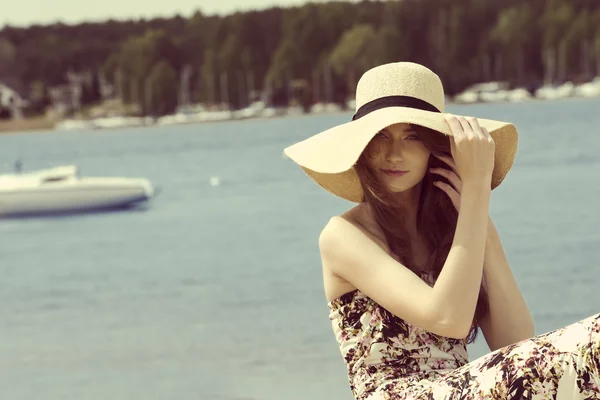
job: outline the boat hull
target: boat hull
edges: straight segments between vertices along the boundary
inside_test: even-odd
[[[130,207],[145,202],[153,197],[154,189],[149,181],[145,179],[123,178],[109,178],[89,177],[52,182],[37,186],[27,187],[0,188],[0,217],[46,214],[83,212]]]

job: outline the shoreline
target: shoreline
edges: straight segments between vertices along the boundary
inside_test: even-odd
[[[37,133],[43,132],[50,133],[64,131],[61,129],[54,129],[63,119],[55,119],[42,116],[36,116],[38,117],[26,118],[19,120],[0,120],[0,135],[16,134]],[[259,115],[251,117],[214,119],[215,120],[190,120],[164,124],[131,125],[108,127],[100,127],[92,128],[92,130],[111,130],[121,128],[138,128],[162,126],[170,126],[213,123],[218,122],[239,122],[251,120],[265,120],[279,118],[284,118],[290,116],[300,116],[333,115],[338,114],[351,113],[352,110],[334,110],[326,112],[290,113],[286,113],[267,117]],[[464,106],[519,103],[526,102],[550,102],[559,100],[580,99],[586,97],[572,96],[554,99],[532,98],[518,102],[492,101],[479,101],[470,103],[460,102],[448,102],[445,106]],[[80,122],[92,122],[94,119],[81,119]]]
[[[36,131],[53,131],[57,120],[52,119],[45,117],[34,117],[30,118],[26,118],[19,120],[0,120],[0,135],[7,134],[22,133]]]

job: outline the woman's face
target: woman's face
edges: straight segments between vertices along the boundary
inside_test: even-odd
[[[404,192],[411,189],[419,184],[427,173],[430,152],[419,138],[411,124],[399,123],[388,127],[379,132],[371,141],[365,150],[367,163],[379,181],[386,186],[393,192]]]

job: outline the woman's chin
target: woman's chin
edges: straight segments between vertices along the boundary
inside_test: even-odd
[[[405,192],[411,188],[408,188],[403,185],[388,185],[388,188],[390,192],[395,193],[401,193]]]
[[[388,182],[387,186],[389,191],[393,193],[402,193],[410,191],[415,188],[418,184],[418,183],[414,185],[409,182],[401,182],[403,183],[395,182]]]

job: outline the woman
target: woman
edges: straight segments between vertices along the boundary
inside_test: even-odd
[[[548,399],[600,399],[600,315],[593,316],[561,329],[535,337],[532,317],[511,272],[497,232],[488,215],[491,191],[501,183],[513,164],[517,147],[517,130],[511,123],[444,115],[444,93],[440,79],[430,70],[415,63],[392,63],[368,70],[357,84],[357,111],[352,121],[333,128],[286,148],[285,153],[322,187],[337,196],[359,204],[326,224],[319,239],[325,289],[333,329],[346,365],[351,389],[356,399]],[[473,341],[479,328],[493,352],[469,363],[466,344]]]

